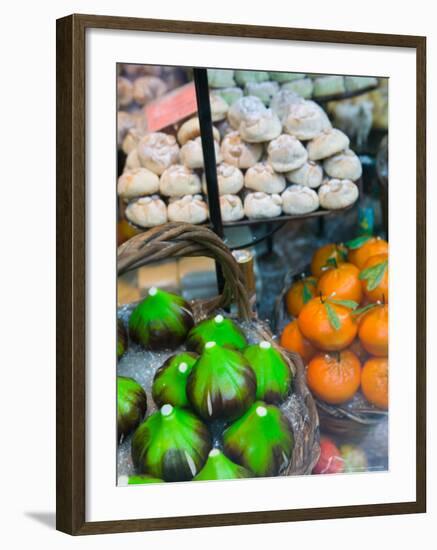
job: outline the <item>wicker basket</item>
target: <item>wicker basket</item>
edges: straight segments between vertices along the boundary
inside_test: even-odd
[[[387,419],[388,413],[387,411],[380,410],[364,401],[364,397],[343,406],[336,406],[330,405],[316,398],[315,399],[319,415],[320,427],[323,433],[328,433],[335,436],[346,437],[349,442],[359,442],[367,435],[369,431],[382,421]],[[285,325],[293,320],[288,313],[286,307],[286,293],[293,283],[300,279],[303,273],[309,275],[311,270],[309,266],[305,266],[305,268],[298,271],[289,272],[285,277],[283,288],[276,301],[275,308],[275,328],[278,333],[281,332]]]
[[[230,251],[219,237],[208,228],[182,223],[171,223],[155,228],[134,237],[118,248],[118,275],[148,264],[165,259],[199,256],[212,258],[220,264],[225,282],[222,294],[210,300],[196,300],[191,303],[196,323],[210,316],[219,308],[225,308],[234,302],[237,306],[239,320],[249,323],[251,330],[256,332],[260,339],[270,341],[283,356],[289,365],[294,375],[294,392],[301,400],[303,408],[299,422],[301,429],[294,431],[294,447],[292,459],[283,475],[299,475],[310,474],[319,456],[319,423],[316,405],[313,398],[306,385],[304,367],[300,357],[279,347],[273,339],[269,328],[255,317],[251,310],[241,270]]]

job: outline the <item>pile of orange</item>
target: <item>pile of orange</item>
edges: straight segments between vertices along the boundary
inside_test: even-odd
[[[281,344],[285,349],[299,354],[307,366],[307,380],[310,390],[320,399],[335,406],[351,400],[359,389],[367,400],[378,408],[388,409],[388,242],[378,237],[360,237],[343,245],[329,243],[314,253],[311,264],[311,275],[303,277],[292,285],[285,297],[287,311],[294,320],[285,327],[281,335]]]

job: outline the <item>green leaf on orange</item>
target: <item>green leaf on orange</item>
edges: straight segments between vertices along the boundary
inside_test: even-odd
[[[388,267],[388,260],[384,261],[361,271],[358,279],[366,281],[366,286],[368,291],[371,291],[377,288],[380,284]]]
[[[335,310],[329,303],[329,302],[325,301],[324,306],[326,310],[329,322],[334,330],[338,330],[342,327],[341,326],[340,320]]]
[[[358,306],[359,305],[356,301],[350,300],[345,300],[330,298],[328,298],[329,301],[335,304],[343,306],[350,309],[355,310]]]
[[[356,309],[353,312],[354,315],[360,315],[380,305],[379,303],[371,303],[364,306],[362,308]]]
[[[345,244],[348,248],[352,250],[360,248],[363,244],[365,244],[368,240],[372,238],[372,236],[368,235],[364,235],[359,237],[358,237],[347,242]]]
[[[302,299],[304,304],[305,304],[313,298],[313,295],[310,290],[306,281],[303,284],[302,295]]]
[[[325,266],[331,266],[335,268],[339,267],[337,261],[335,257],[331,257],[333,258],[328,258],[326,262]]]

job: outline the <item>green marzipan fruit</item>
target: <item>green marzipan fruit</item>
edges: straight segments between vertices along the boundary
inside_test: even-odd
[[[220,420],[231,421],[242,415],[255,400],[256,388],[256,380],[255,375],[248,362],[240,352],[217,345],[213,342],[208,342],[205,346],[203,353],[193,367],[187,383],[187,396],[194,410],[205,420]]]
[[[276,406],[257,401],[245,414],[224,431],[223,438],[224,452],[230,459],[253,472],[258,477],[277,476],[289,463],[293,447],[293,438],[290,426],[286,418]]]
[[[284,401],[291,391],[292,373],[287,363],[279,352],[272,346],[270,342],[264,341],[257,344],[251,345],[246,348],[243,353],[255,373],[257,385],[256,399],[264,401],[268,403],[278,404]]]
[[[147,399],[145,391],[140,384],[130,377],[117,376],[117,424],[118,440],[120,441],[138,426],[145,414],[147,409]]]
[[[153,483],[161,483],[165,482],[161,479],[155,478],[148,475],[132,475],[128,477],[128,485],[146,484]]]
[[[153,287],[146,298],[136,306],[129,319],[129,332],[132,339],[146,348],[157,351],[167,349],[175,349],[184,342],[187,334],[194,325],[193,313],[188,303],[180,296],[157,289]]]
[[[120,359],[125,352],[127,348],[127,335],[126,330],[121,319],[117,319],[117,359]]]
[[[238,350],[246,348],[247,342],[245,335],[235,323],[230,319],[225,318],[221,315],[218,315],[213,318],[205,320],[197,325],[189,332],[186,343],[188,349],[201,353],[206,343],[210,341],[215,341],[218,345],[231,347]]]
[[[194,477],[193,481],[219,480],[240,479],[253,477],[253,474],[245,468],[233,462],[228,458],[219,449],[215,448],[210,451],[207,461],[201,471]]]
[[[169,482],[191,480],[202,468],[207,458],[211,445],[211,438],[207,428],[200,419],[190,412],[167,404],[158,411],[145,420],[137,429],[132,440],[132,457],[134,465],[138,473],[146,473],[152,476]]]
[[[187,379],[198,357],[197,353],[183,352],[169,357],[164,363],[155,373],[152,389],[153,398],[158,407],[168,403],[174,406],[183,407],[189,407],[190,405],[187,397],[186,390]]]

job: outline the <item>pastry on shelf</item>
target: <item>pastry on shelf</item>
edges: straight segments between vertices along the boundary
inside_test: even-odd
[[[133,95],[136,102],[140,105],[144,105],[164,95],[167,91],[167,86],[163,80],[158,77],[152,76],[146,76],[135,79],[133,86]]]
[[[187,141],[181,148],[180,153],[180,159],[183,164],[188,168],[193,169],[198,169],[203,168],[204,164],[202,145],[201,137],[199,136],[191,140]],[[216,163],[220,163],[222,159],[221,158],[220,145],[214,139],[214,147],[215,153]]]
[[[341,180],[339,179],[331,179],[329,180],[325,180],[318,191],[320,204],[324,209],[334,210],[347,207],[353,204],[359,198],[359,191],[357,185],[351,181],[346,179]]]
[[[272,100],[275,95],[279,90],[279,84],[274,81],[265,81],[263,82],[250,82],[246,84],[245,89],[245,94],[249,96],[253,96],[257,97],[267,106],[269,106]]]
[[[315,98],[334,95],[339,95],[345,92],[347,90],[345,88],[344,77],[340,75],[326,75],[324,76],[320,76],[314,79],[313,83],[314,87],[313,91],[313,95]]]
[[[243,86],[250,82],[261,82],[269,80],[269,73],[264,71],[239,70],[235,70],[235,79],[238,85]]]
[[[215,93],[210,93],[210,99],[211,117],[213,122],[219,121],[225,119],[229,107],[227,101],[219,95]]]
[[[263,192],[256,192],[254,193],[248,193],[244,200],[244,209],[246,216],[250,219],[259,219],[272,218],[280,216],[282,211],[282,200],[279,194],[275,194],[271,195]]]
[[[125,111],[117,111],[117,143],[119,147],[122,145],[123,140],[128,132],[131,128],[135,127],[135,118],[132,114]]]
[[[140,141],[145,134],[146,133],[139,129],[135,125],[135,127],[129,129],[126,134],[123,140],[121,149],[122,148],[123,152],[127,155],[133,150],[136,149]]]
[[[238,130],[242,121],[248,117],[254,115],[258,115],[266,111],[266,108],[264,104],[258,97],[252,96],[244,96],[232,104],[228,111],[227,117],[230,124],[235,130]]]
[[[283,90],[290,91],[295,93],[299,96],[305,99],[311,98],[313,94],[313,81],[309,78],[305,78],[297,80],[283,84],[281,89]]]
[[[234,74],[234,70],[226,69],[207,69],[208,83],[211,88],[224,88],[231,87],[235,86]]]
[[[243,90],[239,87],[228,87],[226,88],[214,89],[214,94],[218,95],[224,99],[230,107],[235,101],[243,97]]]
[[[138,144],[138,154],[141,164],[158,175],[160,175],[170,166],[179,161],[179,147],[174,136],[161,132],[156,132],[145,135]]]
[[[201,195],[186,195],[181,198],[171,198],[168,205],[168,219],[172,222],[184,222],[194,224],[199,224],[205,222],[208,218],[208,207]]]
[[[259,162],[246,171],[244,178],[245,188],[266,193],[280,193],[285,189],[286,183],[285,177],[281,174],[276,173],[273,168],[272,165],[266,162]]]
[[[180,145],[184,145],[187,141],[192,140],[199,136],[200,136],[200,123],[198,117],[194,117],[189,119],[182,124],[177,133],[177,139]],[[213,126],[213,136],[216,141],[220,143],[220,134],[216,127]]]
[[[128,204],[125,211],[126,218],[131,222],[140,227],[149,228],[166,223],[168,222],[167,211],[167,207],[157,194],[150,197],[143,197],[133,201]]]
[[[134,148],[133,150],[129,152],[126,158],[126,159],[123,171],[139,168],[141,167],[141,163],[139,159],[138,152],[137,148]]]
[[[219,193],[221,195],[229,195],[227,194],[235,195],[244,187],[244,176],[240,169],[233,165],[225,163],[222,163],[217,166],[217,181]],[[202,190],[206,195],[207,189],[205,174],[203,174],[202,181]]]
[[[159,191],[159,178],[156,174],[145,168],[141,167],[125,171],[118,179],[117,191],[119,196],[124,199],[130,200],[131,199],[147,195],[151,195]]]
[[[318,209],[319,205],[319,199],[316,191],[307,186],[293,184],[282,193],[283,211],[285,214],[292,215],[301,215],[310,213]]]
[[[170,197],[181,197],[185,195],[193,195],[201,192],[201,185],[199,176],[187,167],[179,164],[175,164],[166,169],[162,174],[160,180],[160,193],[165,196]]]
[[[335,128],[330,128],[325,130],[319,135],[313,139],[307,144],[308,158],[313,161],[328,158],[348,148],[350,141],[346,134]]]
[[[260,143],[272,140],[279,136],[282,130],[282,126],[278,116],[270,109],[258,114],[253,114],[244,118],[240,124],[239,129],[242,138],[249,143]]]
[[[287,179],[291,183],[306,186],[311,188],[315,188],[319,187],[322,183],[323,179],[323,170],[321,165],[313,161],[307,161],[299,168],[295,170],[289,172],[285,174]]]
[[[221,215],[223,222],[229,222],[241,220],[245,216],[242,202],[239,196],[232,194],[225,194],[220,196],[220,203]]]
[[[294,92],[290,90],[285,89],[282,87],[280,91],[275,95],[271,102],[270,107],[278,116],[283,124],[291,105],[297,103],[301,103],[303,100],[299,95]]]
[[[377,78],[368,76],[344,76],[345,84],[345,88],[347,92],[353,92],[376,86],[378,82]]]
[[[117,99],[119,107],[126,107],[132,103],[133,99],[133,85],[131,81],[123,76],[119,76],[117,79]]]
[[[268,161],[276,172],[288,172],[296,169],[303,165],[306,161],[308,156],[306,149],[296,137],[286,134],[282,134],[270,142],[267,149],[268,155]]]
[[[332,128],[328,117],[322,108],[314,102],[310,100],[301,100],[290,104],[288,111],[283,120],[284,128],[284,132],[294,136],[300,140],[310,140],[320,135],[324,130]]]
[[[258,162],[262,155],[263,151],[263,146],[259,143],[248,143],[243,140],[238,132],[234,131],[227,134],[223,139],[221,146],[221,151],[224,162],[245,170]]]
[[[344,179],[348,179],[354,181],[358,180],[362,174],[362,167],[359,157],[351,150],[346,148],[346,150],[336,154],[324,160],[323,167],[327,175],[333,178]]]
[[[284,72],[274,71],[269,71],[269,75],[270,79],[278,82],[279,83],[287,83],[292,81],[299,80],[305,78],[306,75],[301,73]]]

